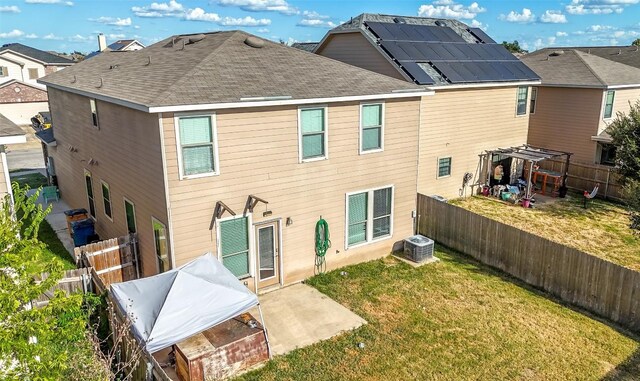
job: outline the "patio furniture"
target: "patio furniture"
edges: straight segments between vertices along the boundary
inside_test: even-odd
[[[48,203],[49,200],[55,199],[55,201],[59,201],[59,195],[58,188],[55,186],[46,186],[42,188],[42,196],[45,203]]]
[[[596,183],[595,187],[594,188],[591,193],[585,190],[583,194],[584,198],[584,207],[586,210],[588,200],[592,199],[596,197],[599,189],[599,183]]]
[[[553,186],[554,186],[552,194],[558,192],[561,184],[562,174],[549,170],[539,169],[533,172],[533,183],[536,184],[539,176],[542,177],[541,194],[546,195],[546,187],[549,182],[550,178],[553,182]]]

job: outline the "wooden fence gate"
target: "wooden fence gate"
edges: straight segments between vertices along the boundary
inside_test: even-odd
[[[139,278],[138,256],[137,245],[137,237],[135,233],[130,235],[106,240],[75,248],[74,252],[77,262],[84,267],[90,267],[96,288],[96,293],[101,293],[107,290],[112,283],[117,283],[131,280]]]

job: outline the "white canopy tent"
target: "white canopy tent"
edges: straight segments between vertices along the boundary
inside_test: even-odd
[[[227,269],[210,253],[208,253],[176,269],[154,276],[111,285],[111,292],[118,306],[132,321],[133,334],[138,338],[150,354],[161,350],[245,312],[256,305],[260,308],[257,296],[251,292]],[[260,309],[262,325],[265,326]],[[265,328],[265,336],[268,344],[267,332]]]

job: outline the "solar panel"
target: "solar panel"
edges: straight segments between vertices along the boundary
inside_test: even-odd
[[[483,43],[497,43],[493,39],[486,34],[482,29],[478,28],[469,28],[467,30]]]
[[[431,64],[441,73],[452,83],[457,83],[466,82],[463,76],[461,75],[451,67],[450,63],[444,62],[437,62]]]
[[[448,27],[444,27],[428,25],[404,24],[396,24],[376,22],[365,22],[366,26],[379,38],[384,40],[407,41],[421,41],[444,42],[464,42],[466,41],[452,29]]]
[[[402,66],[407,73],[418,83],[416,84],[425,85],[431,85],[436,83],[417,63],[413,62],[402,63]]]

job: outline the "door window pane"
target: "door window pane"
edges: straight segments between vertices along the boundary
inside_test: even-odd
[[[258,229],[258,244],[260,267],[260,280],[275,276],[275,257],[274,226],[263,227]]]
[[[248,217],[243,217],[221,222],[220,225],[220,246],[223,265],[229,269],[236,277],[244,277],[249,275],[249,249],[248,226]]]

